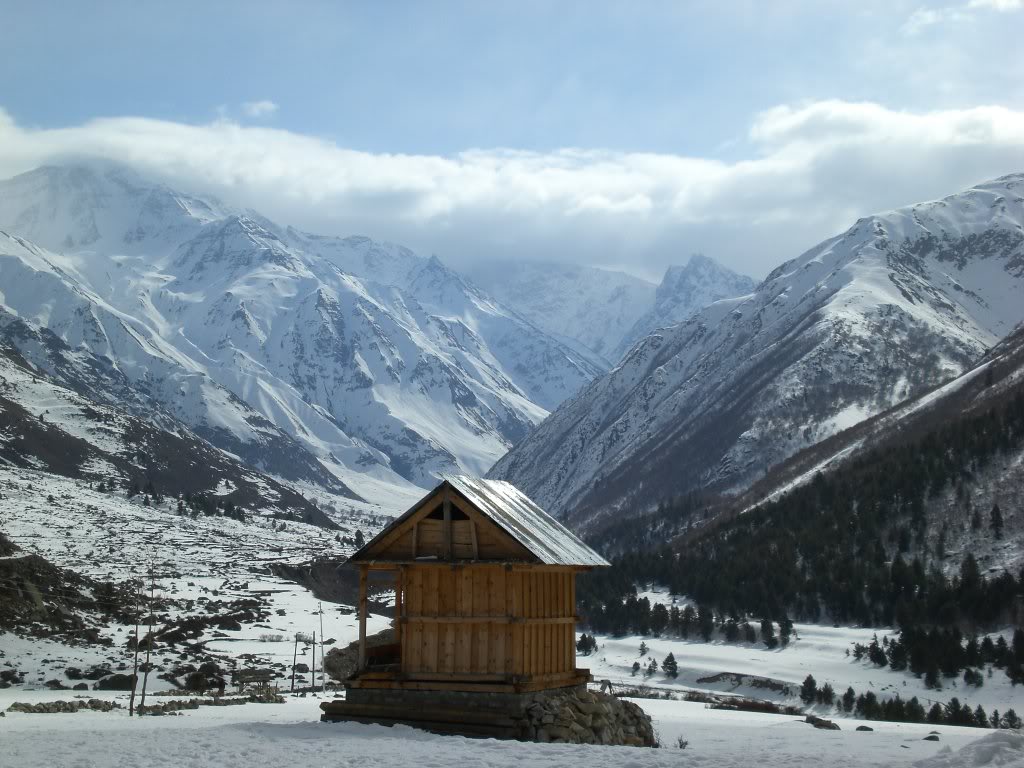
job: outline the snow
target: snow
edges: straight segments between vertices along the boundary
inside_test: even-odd
[[[459,764],[488,767],[585,765],[591,768],[638,768],[689,765],[711,768],[745,768],[753,763],[765,766],[791,766],[821,761],[838,768],[874,768],[917,765],[921,768],[971,768],[984,765],[1020,766],[1024,760],[1024,737],[1020,733],[979,731],[975,729],[871,722],[872,733],[855,732],[850,722],[840,731],[820,731],[792,717],[704,709],[702,704],[641,699],[635,701],[652,715],[663,749],[539,744],[433,735],[403,727],[318,722],[318,697],[288,697],[284,705],[252,704],[184,711],[179,717],[129,718],[125,710],[38,715],[9,712],[0,722],[5,760],[22,768],[47,767],[104,768],[115,765],[186,766],[223,768],[284,765],[381,767],[404,765],[447,766]],[[68,698],[67,692],[0,693],[0,709],[13,700],[34,701]],[[932,729],[940,731],[940,742],[922,740]],[[676,745],[680,737],[689,742],[682,752]],[[125,704],[125,696],[103,695]]]
[[[539,327],[558,338],[571,340],[577,347],[585,347],[592,355],[601,356],[604,369],[616,362],[617,349],[623,337],[646,311],[654,306],[657,287],[651,282],[617,271],[593,267],[518,260],[492,262],[486,259],[468,267],[470,278],[503,303],[513,308]]]

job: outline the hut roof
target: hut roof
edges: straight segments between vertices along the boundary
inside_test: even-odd
[[[375,559],[370,554],[377,542],[402,525],[447,486],[460,495],[476,509],[532,554],[538,563],[548,565],[593,567],[610,565],[607,561],[512,484],[504,481],[482,479],[463,476],[450,476],[409,510],[391,523],[351,557],[349,561],[366,561]]]

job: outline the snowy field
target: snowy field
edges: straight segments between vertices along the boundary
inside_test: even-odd
[[[331,531],[297,522],[258,518],[245,523],[222,517],[191,517],[177,515],[170,499],[161,507],[145,507],[138,501],[89,489],[88,484],[34,471],[6,469],[0,472],[0,530],[26,552],[42,555],[52,563],[101,580],[124,581],[145,576],[152,562],[156,577],[156,596],[172,607],[164,613],[171,619],[245,600],[257,600],[266,618],[231,629],[211,628],[196,640],[225,667],[291,665],[296,633],[323,636],[341,646],[355,638],[358,630],[353,606],[323,603],[304,587],[270,574],[273,564],[299,564],[317,557],[339,557],[350,553],[354,547],[341,541],[359,531],[368,537],[375,531],[363,521],[349,522],[347,530]],[[22,638],[0,632],[0,668],[12,666],[26,672],[25,684],[38,685],[55,678],[71,684],[64,676],[65,668],[107,664],[123,672],[133,663],[125,643],[132,628],[101,624],[96,627],[114,646],[72,645]],[[156,664],[167,669],[177,661],[177,652],[156,646]],[[309,644],[298,645],[299,663],[311,664],[312,649]],[[368,623],[370,633],[388,625],[383,617],[372,615]],[[171,687],[170,683],[151,676],[149,690]]]
[[[1024,734],[960,728],[871,722],[872,732],[855,732],[856,721],[843,721],[844,731],[819,731],[793,717],[709,710],[694,703],[636,700],[653,716],[663,749],[529,744],[431,735],[408,728],[317,722],[319,699],[290,697],[284,705],[255,704],[188,711],[177,717],[128,718],[126,712],[35,715],[9,712],[0,722],[1,764],[26,768],[103,768],[120,765],[184,768],[207,765],[222,768],[297,765],[312,768],[463,765],[488,767],[581,765],[590,768],[638,768],[672,766],[735,768],[750,766],[798,766],[812,762],[843,768],[921,767],[1024,766]],[[16,692],[0,690],[0,708],[15,700],[41,701],[61,698],[61,692]],[[939,731],[939,742],[922,740],[932,729]],[[680,737],[689,742],[683,751],[676,745]]]
[[[435,736],[404,728],[319,723],[319,697],[288,697],[285,705],[257,704],[187,710],[176,716],[128,718],[125,710],[68,714],[7,713],[0,720],[0,766],[97,768],[115,765],[172,766],[384,766],[401,765],[542,766],[585,765],[591,768],[636,766],[790,766],[821,760],[832,766],[1024,766],[1024,735],[1001,731],[870,721],[871,732],[856,732],[858,721],[819,707],[814,711],[839,723],[841,731],[816,730],[796,717],[708,709],[701,703],[643,698],[635,701],[652,715],[663,749],[526,744]],[[0,480],[0,526],[18,546],[91,576],[124,580],[155,563],[158,594],[170,599],[170,614],[217,602],[256,598],[265,609],[261,620],[221,631],[206,631],[199,641],[228,668],[245,665],[290,667],[294,633],[320,633],[320,603],[307,589],[269,574],[272,563],[299,563],[318,555],[343,555],[352,549],[334,533],[290,521],[283,530],[270,519],[243,523],[223,518],[191,518],[91,490],[81,484],[28,471],[6,470]],[[845,651],[855,642],[869,643],[873,630],[799,625],[788,648],[633,637],[599,637],[596,654],[578,659],[596,678],[678,694],[693,689],[798,704],[797,689],[808,672],[841,692],[850,684],[856,691],[944,701],[955,695],[974,706],[1024,709],[1000,671],[977,690],[945,679],[943,691],[926,691],[915,677],[853,660]],[[26,672],[24,683],[0,691],[0,712],[16,701],[38,702],[97,696],[126,704],[127,693],[47,691],[45,681],[64,678],[64,669],[104,663],[122,671],[132,663],[124,644],[129,628],[102,627],[114,646],[67,645],[0,634],[0,667],[13,666]],[[323,604],[323,633],[341,646],[356,638],[357,628],[351,606]],[[633,661],[662,660],[671,651],[679,663],[679,677],[631,675]],[[156,665],[171,668],[178,657],[174,648],[157,648]],[[355,523],[341,537],[373,533],[368,524]],[[149,691],[166,691],[172,684],[151,675]],[[650,600],[671,603],[672,597],[656,590],[644,593]],[[383,629],[388,620],[372,615],[369,631]],[[310,663],[311,647],[301,644],[299,662]],[[938,742],[922,740],[933,730],[940,732]],[[770,681],[776,689],[761,687],[754,679]],[[640,642],[648,646],[647,656],[640,658]]]
[[[874,666],[866,657],[859,661],[853,659],[853,643],[868,645],[876,635],[879,641],[896,634],[891,628],[836,627],[795,623],[793,640],[784,648],[769,649],[762,643],[733,643],[638,636],[612,637],[597,635],[598,648],[591,656],[581,658],[578,665],[590,668],[594,678],[632,686],[645,685],[662,692],[683,693],[690,690],[732,694],[800,706],[799,687],[808,674],[813,675],[819,687],[829,682],[840,697],[849,685],[858,694],[872,691],[881,699],[899,695],[904,701],[916,696],[926,710],[935,702],[945,703],[954,697],[975,707],[980,704],[985,710],[1015,708],[1018,714],[1024,713],[1024,688],[1014,689],[1004,671],[996,668],[980,688],[966,685],[961,678],[941,678],[942,690],[930,690],[912,672]],[[686,600],[657,589],[637,593],[651,602],[684,607]],[[670,652],[678,663],[678,678],[668,678],[659,666]],[[659,671],[647,678],[642,671],[633,677],[632,664],[638,660],[644,669],[652,658],[658,662]],[[809,710],[826,717],[840,716],[827,707],[815,706]],[[766,687],[762,681],[789,687],[789,694]],[[989,634],[995,639],[998,633],[1011,640],[1013,628]],[[647,655],[639,655],[640,642],[647,644]]]

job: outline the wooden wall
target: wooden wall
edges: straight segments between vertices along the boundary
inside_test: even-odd
[[[575,571],[568,567],[507,568],[503,565],[434,563],[408,565],[403,568],[402,631],[402,672],[412,677],[441,675],[458,679],[504,679],[514,676],[528,676],[532,679],[551,678],[575,671]]]

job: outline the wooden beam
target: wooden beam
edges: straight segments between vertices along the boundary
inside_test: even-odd
[[[402,644],[403,593],[404,583],[404,568],[398,570],[396,575],[395,590],[395,602],[394,629],[396,642],[401,650]]]
[[[474,560],[479,560],[479,548],[475,521],[471,519],[469,522],[471,536],[472,550],[472,555]]]
[[[418,532],[419,523],[417,522],[413,523],[412,536],[412,558],[415,560],[417,556]]]
[[[358,664],[358,671],[365,669],[367,656],[366,651],[367,597],[367,573],[368,569],[364,566],[360,566],[359,591],[359,603],[358,607],[359,627]]]
[[[453,556],[453,550],[452,521],[450,492],[447,486],[444,491],[442,504],[443,508],[443,551],[445,560],[451,560]]]

